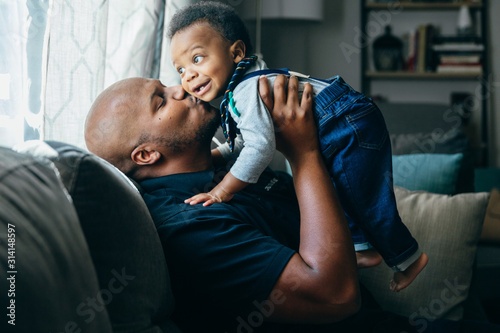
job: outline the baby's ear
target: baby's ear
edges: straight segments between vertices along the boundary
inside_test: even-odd
[[[246,47],[244,42],[241,40],[237,40],[237,41],[233,43],[230,49],[231,53],[233,57],[233,62],[237,64],[238,63],[245,58],[246,51]]]

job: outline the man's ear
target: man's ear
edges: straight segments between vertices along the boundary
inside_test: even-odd
[[[139,146],[134,149],[131,154],[131,159],[138,165],[152,165],[156,163],[161,157],[162,156],[160,152],[156,150],[150,148],[146,146]]]
[[[233,57],[233,62],[237,64],[238,63],[245,58],[246,51],[246,47],[245,43],[241,40],[237,40],[237,41],[233,43],[230,49],[231,53]]]

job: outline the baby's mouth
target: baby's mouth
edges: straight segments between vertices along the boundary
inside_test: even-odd
[[[211,84],[211,82],[209,81],[207,82],[195,87],[193,90],[193,91],[196,95],[200,96],[204,95],[209,89]]]

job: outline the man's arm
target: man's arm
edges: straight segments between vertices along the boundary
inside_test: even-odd
[[[279,76],[274,83],[274,108],[270,96],[270,89],[266,78],[261,78],[259,84],[261,96],[272,113],[276,129],[277,147],[289,161],[293,172],[295,187],[299,204],[301,223],[299,252],[291,258],[274,287],[268,301],[275,303],[275,310],[270,319],[274,321],[321,323],[339,321],[353,314],[359,309],[360,301],[355,254],[349,228],[329,175],[324,165],[319,149],[317,133],[312,114],[312,87],[306,83],[300,107],[298,97],[298,82],[296,78],[290,78],[288,86],[288,97],[286,91],[286,76]]]

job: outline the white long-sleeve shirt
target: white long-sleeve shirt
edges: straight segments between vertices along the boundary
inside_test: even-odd
[[[235,163],[230,170],[233,176],[242,181],[250,183],[255,183],[263,171],[269,164],[274,156],[275,148],[275,139],[274,128],[272,118],[265,105],[261,99],[258,88],[258,81],[259,77],[255,76],[239,83],[233,91],[233,96],[239,115],[235,114],[229,107],[231,116],[233,118],[240,133],[235,140],[232,154],[227,144],[222,145],[218,148],[225,160],[228,161],[236,159]],[[300,80],[299,91],[303,90],[302,82],[311,82],[315,95],[328,85],[324,82],[313,79],[306,79],[299,77]],[[268,68],[263,60],[257,60],[256,63],[247,70],[246,74],[259,70]],[[272,84],[278,74],[270,74],[266,75]]]

